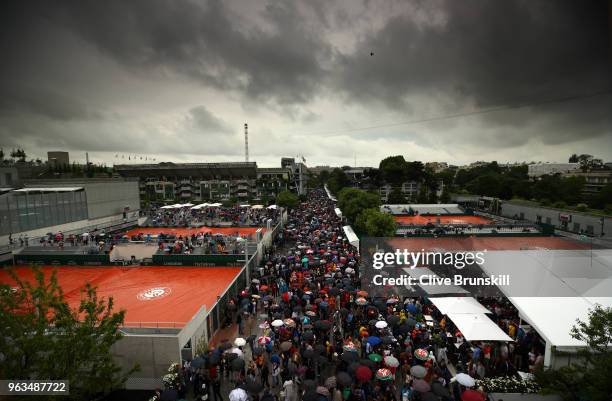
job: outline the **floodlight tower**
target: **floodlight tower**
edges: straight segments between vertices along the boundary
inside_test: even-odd
[[[245,149],[245,162],[249,162],[249,158],[248,139],[248,125],[246,122],[244,125],[244,131]]]

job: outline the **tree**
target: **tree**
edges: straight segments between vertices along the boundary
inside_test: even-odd
[[[338,195],[338,207],[342,210],[344,215],[352,222],[356,222],[356,218],[363,210],[371,208],[378,208],[380,205],[380,199],[378,195],[354,188],[344,188]]]
[[[403,204],[407,203],[407,201],[405,197],[399,188],[395,188],[389,193],[387,203],[392,204]]]
[[[608,400],[612,391],[612,347],[612,308],[603,308],[597,305],[589,314],[588,322],[577,321],[570,333],[573,338],[586,343],[587,347],[581,348],[577,351],[578,355],[577,361],[568,366],[563,367],[557,370],[539,370],[535,372],[537,380],[545,393],[556,393],[569,400]]]
[[[445,203],[449,203],[451,198],[448,190],[446,186],[445,186],[440,196],[439,201],[444,204]]]
[[[339,193],[341,190],[349,185],[349,182],[344,171],[336,167],[331,173],[329,178],[327,182],[329,190],[335,194]]]
[[[137,366],[124,373],[113,361],[110,349],[122,336],[119,327],[124,323],[125,311],[113,312],[113,298],[99,299],[95,288],[87,284],[83,291],[79,307],[75,310],[70,308],[58,283],[55,272],[47,279],[39,268],[33,268],[34,278],[31,282],[22,280],[11,270],[10,274],[15,283],[12,289],[8,284],[0,284],[0,349],[4,356],[0,360],[0,376],[6,379],[22,380],[39,378],[70,381],[70,399],[79,400],[83,399],[94,400],[116,389],[121,388],[128,376],[137,370]]]
[[[421,185],[419,189],[419,192],[417,196],[417,202],[419,203],[423,203],[423,204],[428,202],[427,189],[428,188],[424,185]]]
[[[4,152],[2,148],[0,148],[0,161],[4,160],[4,156],[5,156]]]
[[[579,161],[578,155],[574,153],[574,154],[571,155],[568,162],[571,163],[578,163]]]
[[[397,156],[391,156],[384,159],[380,162],[379,167],[383,180],[391,184],[398,185],[406,180],[406,174],[408,166],[406,161],[403,156],[399,155]]]
[[[291,209],[297,206],[299,202],[299,198],[293,193],[289,191],[282,191],[277,195],[276,200],[276,204],[279,206],[286,208]]]
[[[389,237],[395,235],[396,227],[396,223],[392,215],[381,212],[375,208],[364,209],[356,218],[356,227],[359,232],[367,234],[368,236],[377,237]]]

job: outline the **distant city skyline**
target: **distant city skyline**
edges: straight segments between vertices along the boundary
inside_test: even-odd
[[[115,154],[135,154],[160,161],[187,162],[244,161],[243,125],[248,122],[250,159],[263,167],[279,166],[281,157],[305,157],[308,165],[376,166],[383,157],[401,154],[408,160],[443,161],[460,166],[479,160],[506,162],[566,162],[572,153],[588,153],[607,161],[612,161],[612,69],[609,1],[473,1],[468,3],[455,1],[340,1],[306,0],[294,2],[258,1],[93,1],[42,3],[25,0],[4,3],[0,40],[3,58],[0,69],[0,145],[6,152],[22,146],[30,158],[46,159],[46,151],[69,150],[71,160],[84,161],[86,151],[94,163],[125,163]]]

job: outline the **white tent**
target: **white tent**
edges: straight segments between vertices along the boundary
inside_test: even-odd
[[[266,208],[268,209],[277,209],[278,207],[278,206],[274,204],[275,205],[271,205]]]
[[[159,209],[173,209],[174,207],[174,205],[166,205],[164,206],[163,206]]]
[[[503,331],[490,319],[484,314],[456,313],[450,313],[448,316],[461,332],[466,340],[471,341],[514,341]]]
[[[248,204],[241,204],[240,207],[245,208],[249,208],[252,207]]]
[[[358,248],[359,248],[359,239],[352,228],[353,227],[346,225],[348,226],[343,226],[343,230],[350,244]]]
[[[219,202],[215,203],[212,203],[207,206],[209,207],[221,207],[222,205],[222,203],[218,203]]]
[[[262,209],[265,207],[262,205],[259,204],[251,206],[252,209]]]
[[[334,209],[337,216],[341,218],[342,218],[342,211],[338,208],[336,208]]]
[[[191,203],[184,203],[186,204],[182,204],[181,207],[191,207],[195,205]]]
[[[452,313],[457,314],[457,313],[480,314],[492,313],[472,297],[433,297],[429,299],[438,309],[443,314],[447,315]]]

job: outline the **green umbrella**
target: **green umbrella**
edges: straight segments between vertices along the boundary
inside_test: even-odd
[[[373,353],[368,356],[369,359],[374,362],[378,362],[382,361],[382,356],[379,354]]]

